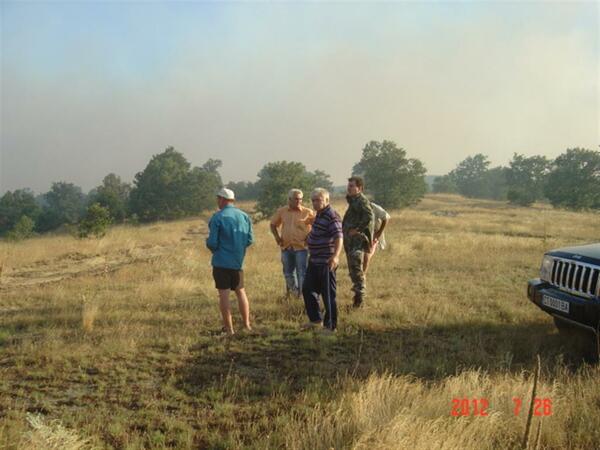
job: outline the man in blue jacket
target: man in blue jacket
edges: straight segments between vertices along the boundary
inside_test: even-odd
[[[223,331],[230,335],[234,333],[229,296],[232,289],[235,293],[238,300],[239,310],[246,330],[251,330],[249,304],[245,291],[243,281],[243,262],[247,247],[253,243],[252,223],[248,215],[233,205],[235,198],[234,193],[231,189],[222,188],[217,194],[217,201],[219,209],[211,218],[209,222],[209,235],[206,241],[207,246],[213,254],[211,262],[213,269],[213,276],[219,295],[219,301],[223,324]]]

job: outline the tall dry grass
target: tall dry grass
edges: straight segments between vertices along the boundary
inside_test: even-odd
[[[88,441],[80,438],[74,431],[66,429],[59,421],[55,420],[48,423],[44,418],[39,415],[34,415],[28,414],[27,419],[31,429],[25,434],[24,438],[19,445],[23,450],[83,450],[92,449]]]
[[[286,437],[286,447],[293,449],[322,449],[341,448],[364,449],[470,449],[535,448],[521,446],[526,427],[528,402],[532,381],[532,373],[504,374],[489,374],[482,370],[469,370],[433,383],[428,383],[413,376],[395,376],[388,374],[374,374],[362,383],[352,383],[356,389],[350,389],[337,401],[327,405],[319,405],[309,414],[288,423],[282,432]],[[591,381],[600,374],[597,368],[591,368],[575,376],[564,369],[541,381],[537,391],[537,398],[552,398],[552,416],[533,416],[533,424],[537,427],[541,424],[540,448],[575,448],[590,449],[597,448],[599,433],[593,432],[586,436],[579,429],[574,437],[574,421],[582,420],[582,412],[591,429],[600,423],[593,406],[600,398],[600,394]],[[487,399],[490,406],[485,416],[452,417],[451,412],[453,398]],[[520,398],[524,402],[519,414],[515,416],[515,405],[513,398]],[[586,396],[587,401],[581,402],[581,396]],[[530,445],[535,445],[535,439],[531,439]]]
[[[94,326],[94,322],[97,316],[98,312],[98,305],[93,298],[86,298],[84,294],[82,297],[82,326],[83,330],[87,332],[91,332]]]

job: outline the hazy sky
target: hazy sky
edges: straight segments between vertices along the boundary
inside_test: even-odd
[[[334,2],[327,3],[81,2],[15,2],[0,0],[1,28],[0,192],[26,187],[45,193],[53,181],[72,181],[87,190],[99,184],[106,174],[113,172],[130,182],[154,155],[173,145],[194,165],[201,165],[209,158],[221,158],[224,181],[253,180],[264,163],[283,159],[301,161],[311,170],[319,168],[331,174],[335,184],[343,183],[367,141],[390,139],[424,162],[430,174],[445,174],[461,160],[475,153],[486,153],[494,164],[507,164],[514,152],[555,156],[575,146],[599,150],[599,8],[597,2]]]

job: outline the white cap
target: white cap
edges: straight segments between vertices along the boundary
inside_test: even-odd
[[[231,190],[226,188],[222,188],[217,192],[216,196],[221,197],[228,200],[234,200],[235,198],[235,196],[234,191]]]

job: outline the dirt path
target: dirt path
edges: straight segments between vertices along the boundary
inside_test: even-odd
[[[165,255],[169,250],[166,246],[143,246],[129,250],[122,250],[115,253],[95,255],[86,255],[78,252],[66,254],[52,260],[41,260],[27,266],[6,270],[0,274],[0,291],[9,290],[55,282],[84,275],[97,275],[114,271],[124,266],[135,262],[148,261]]]

